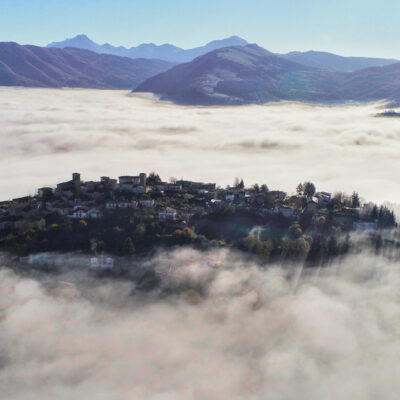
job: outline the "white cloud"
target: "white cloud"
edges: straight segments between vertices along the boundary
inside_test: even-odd
[[[164,287],[208,288],[202,300],[194,304],[186,289],[177,297],[160,299],[156,296],[142,296],[130,284],[90,279],[81,272],[47,278],[43,284],[32,279],[19,277],[6,270],[0,271],[0,373],[1,399],[30,400],[92,398],[106,400],[133,398],[138,400],[161,399],[242,399],[303,400],[373,399],[396,400],[400,390],[399,375],[400,343],[398,339],[400,311],[398,287],[400,281],[399,264],[385,259],[367,255],[353,256],[318,271],[305,270],[300,280],[293,278],[293,270],[277,265],[265,270],[235,254],[224,251],[204,254],[186,248],[175,252],[160,255],[145,265],[157,265],[158,270],[173,270],[169,276],[164,276]]]

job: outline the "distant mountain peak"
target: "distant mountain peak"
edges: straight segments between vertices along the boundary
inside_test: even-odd
[[[83,34],[79,34],[71,38],[66,39],[65,41],[80,41],[85,42],[96,43],[90,39],[87,35]]]
[[[60,48],[73,47],[93,51],[97,53],[101,53],[102,46],[99,45],[93,41],[87,36],[84,34],[80,34],[62,41],[58,42],[53,42],[47,45],[46,48],[55,47]],[[104,53],[108,53],[105,50]]]
[[[225,40],[234,41],[243,45],[245,45],[249,43],[244,39],[239,36],[235,35],[234,35],[232,36],[231,36],[225,39]]]
[[[244,46],[248,44],[248,42],[238,36],[232,36],[227,38],[216,40],[210,41],[212,42],[207,43],[205,47],[210,47],[217,46],[219,47],[236,46],[234,45]]]
[[[380,67],[389,65],[397,62],[397,60],[392,59],[388,59],[365,57],[346,57],[323,51],[308,50],[304,52],[297,51],[293,51],[286,54],[281,54],[282,57],[301,64],[311,66],[318,69],[339,72],[352,72],[363,69],[376,66]]]
[[[74,47],[92,51],[98,53],[110,54],[115,55],[132,58],[160,59],[176,63],[188,62],[199,56],[216,49],[225,47],[236,46],[241,46],[248,45],[246,41],[238,36],[233,36],[223,39],[212,41],[203,46],[198,47],[186,50],[169,43],[159,45],[152,43],[143,43],[135,47],[127,48],[120,46],[116,47],[108,43],[101,45],[94,42],[86,34],[80,34],[60,42],[53,42],[46,46],[59,48]]]

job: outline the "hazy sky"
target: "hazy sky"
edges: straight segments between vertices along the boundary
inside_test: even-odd
[[[310,0],[195,0],[113,0],[0,0],[0,41],[14,41],[24,44],[44,45],[52,41],[57,41],[83,33],[100,43],[109,42],[115,45],[131,46],[146,42],[164,43],[169,42],[185,48],[197,46],[214,39],[237,35],[277,52],[314,49],[334,52],[345,55],[362,55],[400,58],[397,42],[400,32],[398,21],[400,2],[396,0],[336,0],[332,1]]]

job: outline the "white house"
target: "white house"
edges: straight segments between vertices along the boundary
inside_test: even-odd
[[[141,206],[146,208],[150,208],[154,207],[155,203],[155,201],[151,199],[143,199],[139,201]]]
[[[165,191],[174,192],[181,192],[182,190],[182,185],[172,184],[174,183],[170,183],[166,184],[164,189]]]
[[[177,211],[171,208],[167,208],[158,212],[158,218],[160,221],[173,220],[177,215]]]
[[[84,210],[80,209],[78,209],[74,211],[73,214],[69,215],[69,218],[76,219],[83,219],[87,218],[87,214]]]
[[[157,182],[159,183],[154,183],[156,184],[152,187],[156,190],[159,191],[164,191],[167,184],[168,183],[162,182]]]
[[[275,215],[279,214],[279,210],[276,206],[275,208],[262,208],[262,210],[261,210],[264,215]]]
[[[133,188],[132,191],[135,194],[143,194],[147,193],[150,189],[149,187],[145,186],[137,186]]]
[[[331,199],[331,193],[325,192],[318,192],[316,193],[315,193],[312,199],[313,201],[319,205],[326,205]]]
[[[123,201],[125,202],[122,202],[118,203],[118,208],[131,208],[135,205],[131,202]]]
[[[100,269],[104,270],[109,269],[113,269],[114,267],[114,259],[110,257],[106,257],[100,256],[102,257],[92,257],[90,260],[90,267],[94,269]]]
[[[100,210],[96,209],[92,209],[88,211],[87,212],[86,214],[87,218],[97,219],[102,218],[103,215],[102,214]]]
[[[293,218],[295,215],[295,210],[293,208],[284,206],[280,206],[282,207],[279,207],[279,212],[286,218]]]
[[[132,190],[134,187],[139,186],[145,186],[146,184],[146,175],[145,173],[141,173],[137,176],[120,176],[119,179],[119,186],[121,190]]]
[[[234,194],[232,193],[227,193],[225,196],[225,201],[229,202],[233,202],[234,200]]]
[[[354,222],[353,225],[353,229],[357,231],[376,231],[378,227],[377,224],[377,222]]]

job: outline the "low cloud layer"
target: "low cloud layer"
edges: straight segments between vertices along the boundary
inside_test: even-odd
[[[375,114],[380,111],[381,104],[334,106],[330,107],[288,103],[259,106],[227,107],[181,107],[147,98],[130,96],[121,91],[32,89],[18,88],[0,88],[0,155],[2,162],[0,173],[2,199],[33,193],[39,186],[52,185],[69,178],[72,171],[80,171],[85,179],[94,179],[102,175],[116,176],[157,170],[165,180],[172,176],[205,181],[214,181],[222,185],[232,183],[235,176],[243,178],[246,184],[267,183],[270,187],[293,191],[300,181],[313,180],[321,190],[352,192],[357,189],[363,197],[379,202],[384,201],[398,202],[400,194],[397,172],[400,168],[400,121],[395,118],[374,118]]]
[[[265,270],[233,253],[223,251],[205,254],[188,249],[183,249],[170,253],[161,253],[143,267],[156,266],[164,288],[180,290],[180,295],[161,299],[156,293],[145,297],[132,284],[93,279],[81,272],[38,280],[20,277],[8,270],[0,270],[0,398],[17,400],[89,398],[103,400],[133,399],[138,400],[266,399],[279,400],[334,400],[343,399],[364,400],[397,400],[400,389],[400,343],[399,339],[400,301],[399,293],[400,265],[382,258],[366,255],[353,256],[320,270],[304,270],[276,265]]]

